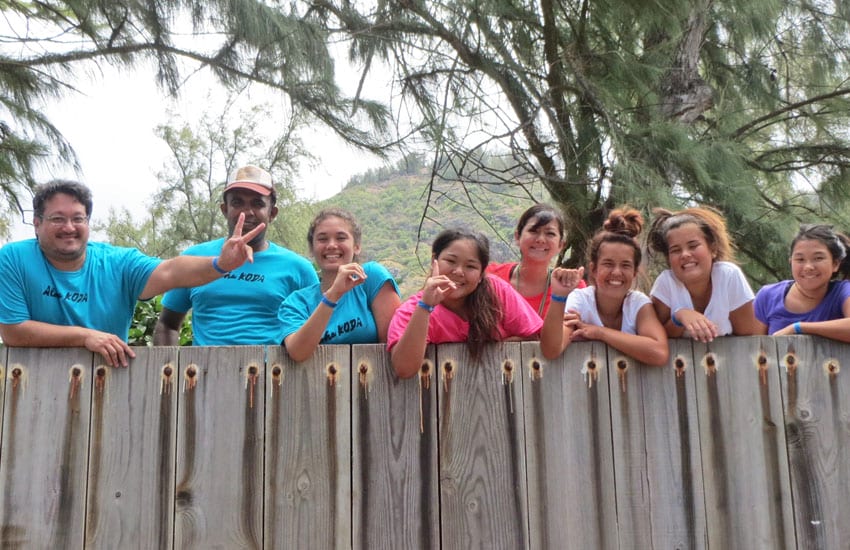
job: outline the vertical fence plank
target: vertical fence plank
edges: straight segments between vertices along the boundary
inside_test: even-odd
[[[850,524],[847,520],[847,511],[850,507],[850,346],[821,338],[796,336],[776,338],[780,364],[784,367],[781,380],[785,402],[785,424],[788,442],[791,481],[795,504],[794,508],[799,548],[813,549],[845,547],[850,539]]]
[[[439,374],[440,471],[442,548],[528,548],[528,537],[524,421],[522,394],[523,377],[519,374],[520,344],[514,343],[488,346],[478,364],[470,361],[466,344],[442,345],[437,352],[437,367]],[[504,383],[503,366],[509,360],[513,372],[510,382]]]
[[[524,343],[522,349],[525,404],[525,430],[527,439],[530,546],[535,549],[564,547],[605,549],[617,547],[616,522],[608,381],[605,346],[592,341],[571,344],[559,359],[549,362],[541,360],[537,343]]]
[[[6,380],[7,371],[6,370],[8,349],[0,342],[0,446],[2,443],[2,435],[4,411]],[[1,445],[0,448],[0,460],[2,460],[3,450]]]
[[[694,345],[695,357],[703,366],[697,368],[697,396],[700,419],[700,433],[705,489],[709,546],[719,548],[790,548],[796,546],[780,388],[774,341],[768,337],[723,337],[709,344],[710,354],[704,345]]]
[[[351,499],[350,346],[320,346],[310,359],[300,363],[293,362],[281,347],[268,347],[269,365],[271,370],[266,429],[268,441],[265,464],[266,468],[265,543],[267,548],[298,548],[349,549],[351,545]],[[275,378],[275,366],[281,370]]]
[[[265,396],[264,351],[259,345],[246,347],[181,348],[179,355],[180,372],[178,408],[177,471],[175,530],[175,547],[180,548],[261,548],[263,541],[263,500],[264,400]]]
[[[699,427],[696,405],[692,346],[689,340],[671,340],[671,358],[665,367],[656,367],[637,364],[613,348],[608,348],[612,423],[617,503],[618,532],[621,548],[706,548],[705,523],[701,464],[699,452]]]
[[[361,550],[382,549],[435,549],[439,547],[439,506],[437,459],[436,394],[437,384],[434,368],[434,348],[430,345],[427,353],[429,378],[418,377],[408,380],[400,380],[395,376],[384,345],[354,345],[352,349],[352,454],[353,548]]]
[[[115,369],[95,363],[87,497],[86,548],[146,548],[169,549],[173,544],[174,477],[178,388],[177,347],[165,348],[135,348],[136,356],[128,369]]]
[[[92,354],[84,349],[31,349],[13,348],[8,351],[7,386],[3,431],[2,458],[0,465],[0,522],[0,537],[3,547],[76,549],[83,547],[85,504],[85,491],[91,396],[91,378]]]

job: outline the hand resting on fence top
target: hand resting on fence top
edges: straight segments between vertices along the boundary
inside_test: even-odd
[[[637,239],[643,226],[643,219],[639,212],[629,207],[623,207],[612,211],[600,230],[593,237],[588,248],[588,263],[591,286],[570,293],[567,299],[565,323],[567,327],[568,341],[583,340],[595,340],[600,341],[642,362],[653,365],[665,365],[669,355],[666,335],[649,298],[634,287],[642,255],[640,243]]]
[[[850,259],[848,253],[850,238],[826,225],[803,225],[792,242],[790,261],[793,279],[765,286],[760,289],[755,299],[755,313],[761,333],[776,335],[811,334],[850,343]]]
[[[750,335],[759,333],[753,311],[753,293],[742,271],[734,262],[733,248],[723,218],[716,210],[705,207],[695,207],[676,212],[654,209],[655,218],[649,231],[648,242],[651,250],[664,255],[669,267],[657,277],[650,293],[657,314],[669,337],[690,337],[697,341],[708,342],[721,335]]]
[[[4,274],[0,287],[0,336],[6,345],[34,347],[84,347],[103,356],[108,365],[127,366],[134,353],[126,344],[129,328],[137,300],[149,298],[160,292],[179,285],[199,285],[220,278],[223,273],[251,260],[252,252],[247,244],[264,226],[258,226],[243,236],[241,222],[219,257],[179,257],[165,261],[142,254],[138,250],[89,241],[89,219],[93,210],[90,190],[79,182],[55,180],[38,187],[33,199],[34,223],[36,238],[10,243],[0,249],[0,267]]]

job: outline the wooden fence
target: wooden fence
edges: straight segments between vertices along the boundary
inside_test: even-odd
[[[105,368],[97,357],[81,349],[1,349],[0,544],[1,548],[284,548],[288,549],[541,548],[846,548],[850,539],[850,376],[850,346],[811,337],[722,338],[709,346],[671,340],[671,364],[662,368],[641,366],[596,343],[575,344],[556,362],[541,361],[536,343],[493,345],[479,365],[470,364],[464,346],[447,345],[429,349],[428,374],[404,382],[395,379],[382,346],[321,347],[312,360],[296,365],[278,347],[139,348],[130,369]]]

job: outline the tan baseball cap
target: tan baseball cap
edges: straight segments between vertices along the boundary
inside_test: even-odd
[[[273,187],[271,175],[266,171],[256,166],[251,165],[247,165],[233,170],[229,176],[224,191],[226,192],[230,190],[239,188],[253,191],[261,195],[266,196],[270,195],[273,191]]]

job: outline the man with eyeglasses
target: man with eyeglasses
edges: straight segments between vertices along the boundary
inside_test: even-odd
[[[23,347],[84,347],[103,356],[110,366],[128,366],[128,360],[136,355],[126,342],[137,299],[146,300],[177,286],[199,286],[220,278],[253,258],[253,250],[248,243],[266,227],[261,222],[243,236],[244,215],[240,217],[231,236],[215,257],[183,256],[167,260],[146,256],[137,250],[89,241],[89,220],[93,204],[90,190],[81,183],[64,180],[55,180],[38,187],[33,200],[35,238],[7,244],[0,249],[0,335],[5,345]]]
[[[163,308],[154,331],[154,345],[178,345],[180,327],[188,311],[192,310],[193,344],[202,346],[219,345],[278,345],[280,341],[278,314],[279,306],[292,291],[319,283],[316,271],[308,260],[289,250],[268,240],[265,230],[260,232],[247,244],[253,248],[254,264],[245,265],[209,285],[173,289],[165,294],[162,301]],[[220,208],[227,221],[228,229],[232,235],[239,219],[243,216],[246,230],[259,225],[268,226],[277,216],[276,196],[271,175],[264,169],[250,164],[231,171],[226,184]],[[226,240],[221,238],[189,247],[183,255],[216,255]]]

